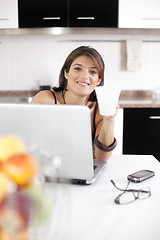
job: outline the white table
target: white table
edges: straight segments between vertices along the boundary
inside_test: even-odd
[[[153,156],[135,155],[113,155],[109,161],[104,171],[94,184],[87,186],[65,185],[55,190],[56,200],[55,209],[53,206],[53,213],[52,220],[49,224],[45,236],[46,240],[115,240],[160,240],[160,164]],[[110,180],[113,179],[117,185],[122,188],[125,188],[127,183],[127,175],[142,169],[147,169],[155,171],[155,176],[141,183],[131,183],[130,186],[137,189],[141,188],[145,186],[149,186],[152,194],[148,199],[142,200],[137,200],[132,203],[124,205],[117,205],[113,202],[117,195],[121,193],[111,184]]]

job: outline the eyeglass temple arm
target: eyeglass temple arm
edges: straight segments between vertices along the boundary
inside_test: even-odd
[[[112,180],[110,180],[112,184],[113,184],[115,188],[121,191],[127,191],[128,186],[130,182],[130,180],[128,183],[126,189],[122,189],[116,186],[115,182]]]

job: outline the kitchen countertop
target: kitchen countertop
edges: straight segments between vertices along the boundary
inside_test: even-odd
[[[122,90],[120,95],[119,102],[120,108],[160,108],[160,95],[157,94],[157,93],[150,90]]]
[[[155,94],[157,93],[150,90],[122,90],[120,95],[119,102],[120,108],[160,108],[160,94],[158,95]],[[27,98],[35,96],[35,94],[40,90],[34,90],[28,91],[30,90],[26,91],[0,91],[0,98],[12,98],[25,97]]]
[[[11,91],[7,90],[9,91],[0,91],[0,97],[31,97],[35,95],[39,90],[34,90],[22,91],[18,90],[20,91]]]
[[[25,103],[27,104],[31,102],[32,100],[33,96],[35,96],[38,91],[39,90],[35,91],[37,90],[32,90],[30,91],[0,91],[0,103]]]

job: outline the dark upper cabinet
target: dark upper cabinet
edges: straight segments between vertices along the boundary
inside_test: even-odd
[[[69,26],[72,27],[118,27],[118,0],[77,0],[79,1],[74,0],[70,0],[69,3]]]
[[[19,23],[19,28],[29,28],[48,27],[67,27],[67,0],[18,0]]]
[[[27,28],[50,27],[118,27],[118,0],[77,0],[79,1],[73,0],[18,0],[19,24],[19,28]]]

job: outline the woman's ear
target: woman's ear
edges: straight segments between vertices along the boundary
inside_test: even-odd
[[[97,85],[95,86],[99,86],[101,82],[101,79],[99,79]]]
[[[67,73],[65,69],[64,72],[64,76],[67,80]]]

